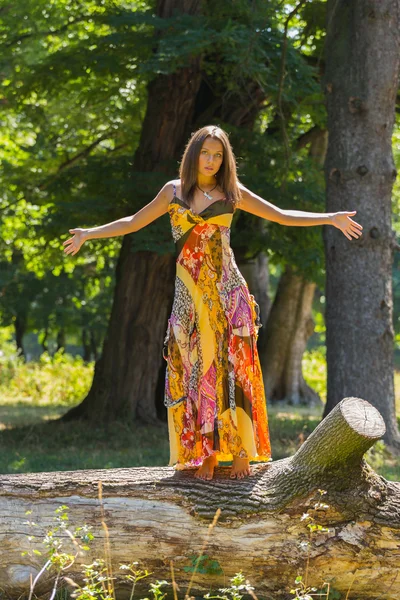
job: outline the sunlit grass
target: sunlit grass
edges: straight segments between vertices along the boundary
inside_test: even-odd
[[[85,364],[80,357],[76,358],[60,353],[52,357],[45,353],[39,362],[25,364],[14,357],[10,346],[0,359],[0,441],[3,449],[0,455],[0,473],[10,473],[146,466],[166,466],[169,460],[168,434],[166,425],[156,426],[145,426],[134,423],[114,423],[108,427],[97,427],[78,422],[63,423],[56,420],[72,407],[80,403],[89,390],[93,377],[94,363]],[[311,407],[267,403],[273,461],[293,455],[321,420],[326,396],[326,370],[325,355],[323,351],[314,350],[305,354],[303,361],[303,373],[308,384],[320,394],[322,405]],[[400,461],[387,454],[384,443],[380,441],[368,452],[367,459],[376,470],[387,479],[400,481]],[[396,372],[395,381],[397,413],[400,418],[400,372]]]

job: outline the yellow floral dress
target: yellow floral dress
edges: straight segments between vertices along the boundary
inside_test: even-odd
[[[170,464],[180,468],[198,467],[206,457],[215,454],[219,461],[231,461],[234,455],[256,461],[271,461],[271,452],[265,394],[256,342],[260,325],[258,306],[236,264],[230,244],[230,228],[234,211],[232,203],[225,199],[217,200],[199,214],[193,213],[188,205],[178,198],[174,189],[174,196],[168,208],[176,251],[176,273],[174,301],[164,342],[163,355],[167,362],[164,403],[168,409],[168,423],[170,446]]]

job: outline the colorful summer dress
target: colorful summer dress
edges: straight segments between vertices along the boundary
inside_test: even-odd
[[[163,355],[167,362],[164,403],[168,409],[168,425],[170,445],[170,465],[180,469],[200,466],[205,458],[215,453],[218,461],[231,461],[234,455],[256,461],[270,461],[271,453],[265,393],[256,342],[260,325],[259,308],[236,264],[230,244],[230,231],[234,210],[233,204],[226,199],[216,200],[199,214],[193,213],[188,205],[178,197],[174,185],[174,196],[168,208],[176,252],[176,272],[174,300],[163,347]]]

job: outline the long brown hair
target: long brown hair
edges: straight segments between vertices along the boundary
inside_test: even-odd
[[[182,199],[190,205],[193,199],[194,193],[197,183],[199,155],[206,137],[217,139],[223,144],[223,160],[219,169],[215,176],[218,185],[223,191],[227,199],[236,207],[239,203],[241,199],[241,193],[238,185],[239,181],[237,175],[236,161],[227,133],[218,126],[210,125],[201,128],[193,133],[190,138],[185,149],[180,166],[179,173],[181,181],[181,193]]]

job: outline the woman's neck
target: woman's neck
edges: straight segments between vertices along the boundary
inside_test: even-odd
[[[216,180],[215,176],[209,176],[203,175],[199,173],[197,177],[197,182],[198,186],[207,188],[209,186],[211,187],[216,185]]]

